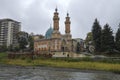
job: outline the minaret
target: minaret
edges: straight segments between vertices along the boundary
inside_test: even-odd
[[[59,16],[58,15],[60,14],[56,11],[58,11],[56,7],[53,18],[53,29],[52,38],[61,38],[61,35],[59,31]]]
[[[57,12],[57,8],[56,7],[54,14],[53,20],[53,24],[54,28],[53,27],[54,31],[58,32],[59,30],[59,15],[58,17],[59,13]]]
[[[65,32],[66,34],[70,34],[70,23],[71,25],[69,14],[67,12],[67,15],[65,23]]]
[[[65,23],[65,34],[67,39],[71,39],[71,36],[70,31],[71,33],[70,28],[70,23],[71,25],[69,14],[68,12],[67,15]]]

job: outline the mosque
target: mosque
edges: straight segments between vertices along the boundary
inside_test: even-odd
[[[70,19],[68,12],[67,15],[65,19],[65,34],[61,34],[59,30],[59,19],[60,21],[59,14],[57,8],[56,8],[54,13],[53,20],[53,28],[51,27],[48,29],[45,35],[45,38],[43,39],[35,40],[34,43],[34,52],[36,52],[40,54],[52,54],[54,57],[55,55],[60,57],[61,55],[61,57],[64,56],[64,57],[73,56],[70,54],[73,54],[76,50],[76,44],[77,44],[76,40],[72,39],[72,37],[70,27],[71,22]]]

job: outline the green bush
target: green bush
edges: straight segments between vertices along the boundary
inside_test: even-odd
[[[6,59],[7,57],[7,53],[0,53],[0,59]]]
[[[27,63],[31,63],[32,61],[32,59],[28,58],[26,60]]]
[[[23,56],[21,56],[20,59],[25,60],[25,57]]]

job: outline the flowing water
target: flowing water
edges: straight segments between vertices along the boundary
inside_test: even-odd
[[[0,80],[120,80],[120,74],[115,74],[110,72],[98,71],[88,71],[73,69],[66,69],[58,68],[42,67],[28,67],[12,66],[6,66],[2,65],[2,67],[0,64]]]

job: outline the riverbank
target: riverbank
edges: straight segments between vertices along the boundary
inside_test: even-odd
[[[91,70],[104,71],[108,71],[118,73],[120,73],[120,62],[118,61],[110,61],[112,60],[108,61],[106,60],[100,61],[93,61],[92,59],[86,58],[81,59],[83,58],[78,59],[68,58],[61,59],[63,58],[38,58],[33,60],[29,58],[22,58],[12,59],[8,59],[5,55],[1,55],[3,56],[0,58],[0,64],[5,64],[19,66],[34,66],[32,67],[37,66],[49,67],[64,68],[78,69],[83,70]]]
[[[43,67],[39,66],[20,66],[12,65],[8,65],[2,64],[4,65],[0,65],[0,80],[99,80],[97,79],[102,80],[119,80],[120,78],[120,74],[116,74],[108,71],[103,71],[89,70],[73,69],[67,68],[63,68],[49,67],[41,66]]]
[[[109,73],[113,73],[108,71],[94,70],[86,70],[82,69],[70,68],[65,68],[55,67],[41,66],[25,66],[15,65],[1,64],[0,65],[1,70],[3,68],[9,69],[7,68],[12,69],[10,68],[19,69],[17,70],[22,69],[34,69],[32,70],[36,69],[45,70],[58,71],[72,72],[77,72],[90,73],[107,73],[105,74]]]
[[[79,69],[82,70],[93,70],[104,71],[108,71],[118,73],[120,73],[120,65],[119,63],[113,64],[115,63],[109,63],[97,62],[85,61],[71,62],[66,61],[62,60],[58,60],[46,59],[37,59],[33,60],[27,59],[24,60],[20,59],[3,59],[2,62],[0,62],[2,64],[14,65],[19,66],[34,66],[32,67],[37,66],[50,67],[65,68]]]

